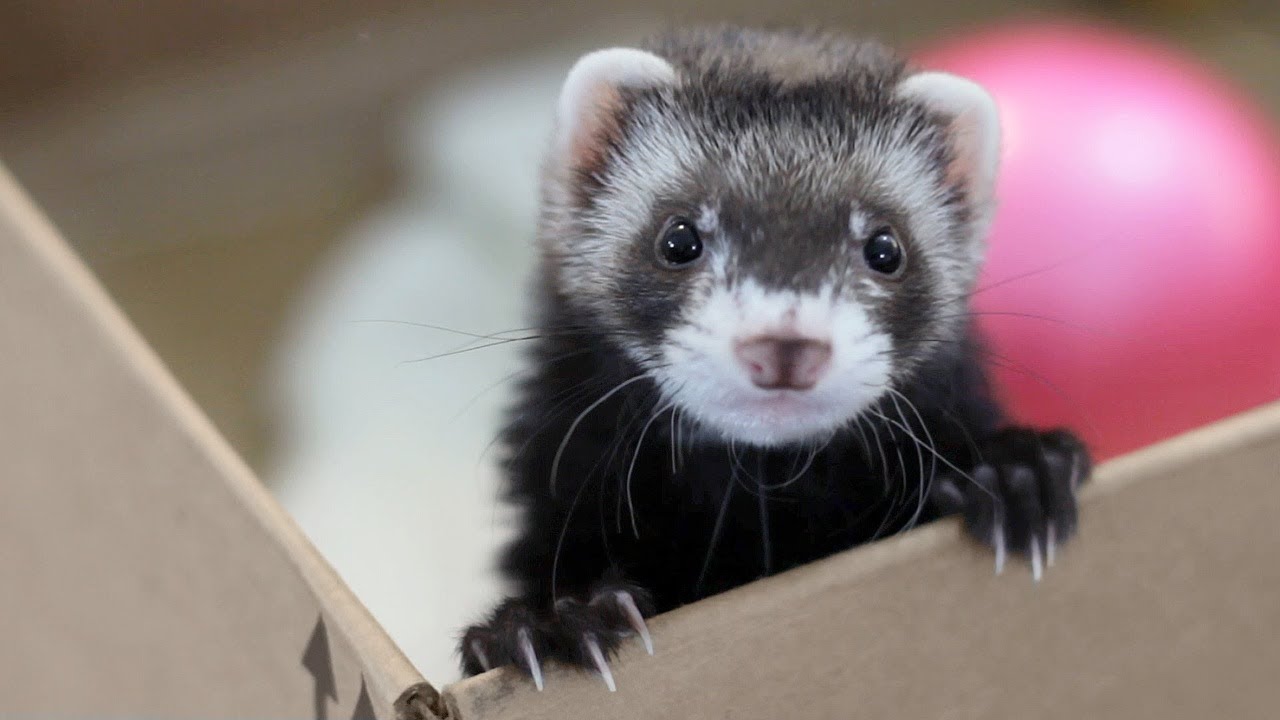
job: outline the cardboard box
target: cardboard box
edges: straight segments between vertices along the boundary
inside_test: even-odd
[[[955,522],[942,522],[726,593],[653,620],[656,657],[628,647],[614,665],[620,691],[610,695],[596,677],[551,669],[543,693],[506,668],[436,691],[413,667],[207,421],[52,228],[6,174],[0,177],[0,716],[283,717],[490,720],[502,718],[1135,718],[1280,718],[1280,404],[1271,405],[1104,465],[1085,493],[1082,534],[1038,585],[1021,566],[994,577],[991,556],[966,542]]]

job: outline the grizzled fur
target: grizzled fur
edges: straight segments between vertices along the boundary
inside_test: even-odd
[[[1087,473],[1087,456],[1069,433],[1006,428],[990,393],[967,307],[980,264],[991,198],[947,175],[954,156],[944,117],[895,91],[910,69],[884,47],[829,36],[725,29],[672,34],[647,47],[675,67],[680,82],[620,90],[597,140],[599,149],[570,162],[553,152],[545,168],[536,326],[528,376],[504,433],[509,499],[524,511],[523,529],[500,563],[518,593],[464,635],[461,650],[468,674],[511,661],[542,678],[528,653],[595,668],[588,637],[608,652],[633,631],[614,600],[625,592],[647,616],[911,527],[947,512],[963,512],[974,535],[1002,549],[1037,554],[1072,535],[1076,523],[1073,488]],[[720,408],[732,393],[717,384],[721,338],[784,306],[779,317],[830,329],[844,387],[814,401],[817,415],[831,414],[800,437],[776,435],[716,418],[754,413]],[[676,271],[655,263],[654,241],[671,217],[693,218],[706,246],[698,266]],[[879,228],[892,228],[908,258],[899,277],[879,277],[866,268],[861,245]]]

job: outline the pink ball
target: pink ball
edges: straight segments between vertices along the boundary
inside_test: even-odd
[[[1258,108],[1210,71],[1168,48],[1113,31],[1066,25],[1024,25],[992,30],[947,42],[919,55],[920,64],[973,78],[992,91],[1003,113],[1004,145],[997,211],[987,263],[974,302],[991,347],[997,388],[1019,420],[1043,425],[1065,424],[1078,428],[1101,459],[1127,451],[1280,397],[1280,141]]]

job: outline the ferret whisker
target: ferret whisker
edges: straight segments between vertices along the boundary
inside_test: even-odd
[[[995,497],[993,493],[976,482],[971,475],[958,467],[945,457],[935,452],[935,457],[950,468],[954,472],[964,478],[990,496],[994,499]],[[873,410],[874,413],[887,423],[897,426],[918,441],[919,441],[910,430],[889,418]]]
[[[631,433],[631,428],[638,422],[642,421],[646,414],[642,409],[648,406],[653,398],[660,395],[660,391],[656,387],[645,395],[633,412],[629,408],[631,397],[623,400],[624,406],[620,409],[619,418],[626,416],[626,421],[614,434],[606,460],[603,456],[597,460],[597,465],[603,464],[606,469],[616,469],[618,484],[615,501],[615,530],[620,536],[622,533],[622,511],[624,500],[624,482],[626,478],[618,461],[624,454],[624,449],[628,444],[627,439]],[[637,442],[637,453],[643,440],[642,435]]]
[[[924,471],[924,444],[913,435],[909,435],[908,439],[912,441],[917,457],[918,468],[914,478],[918,484],[923,483]],[[895,396],[889,394],[888,398],[892,403],[893,407],[904,427],[910,427],[910,423],[906,417],[901,406]],[[904,471],[902,487],[904,493],[903,502],[905,511],[907,503],[911,500],[906,481],[906,474]],[[917,499],[917,506],[920,500]]]
[[[765,489],[763,479],[765,475],[765,458],[763,454],[757,454],[757,467],[756,486],[761,489],[757,499],[757,503],[761,532],[761,561],[763,574],[767,576],[772,574],[772,545],[767,492]]]
[[[488,333],[479,333],[461,330],[444,326],[421,322],[389,319],[364,319],[351,321],[356,324],[393,324],[433,330],[478,339],[487,339],[494,340],[507,338],[503,337],[513,332],[527,332],[538,328],[526,328]]]
[[[788,479],[778,484],[768,484],[761,481],[756,484],[761,491],[772,491],[785,489],[799,480],[806,474],[819,454],[828,447],[834,438],[833,435],[820,445],[815,445],[808,453],[808,458],[798,471],[794,471]],[[801,455],[797,454],[792,465],[793,470]]]
[[[899,438],[894,437],[892,426],[889,427],[890,437],[894,440],[892,447],[898,459],[898,464],[897,466],[900,477],[897,486],[897,494],[896,504],[905,505],[909,498],[906,480],[907,475],[905,458],[902,451],[902,443]],[[887,416],[882,416],[882,419],[888,423],[889,419]]]
[[[1086,411],[1071,395],[1058,385],[1043,375],[1034,371],[1025,365],[1003,354],[982,346],[976,346],[974,350],[984,355],[992,365],[1019,373],[1040,384],[1052,392],[1069,405],[1075,413],[1076,421],[1096,432],[1096,425],[1090,420]],[[921,342],[939,344],[959,345],[963,341],[950,338],[921,338]]]
[[[574,513],[589,482],[589,476],[582,480],[565,515],[565,519],[558,537],[552,561],[550,589],[553,602],[558,598],[558,566],[567,532]]]
[[[859,436],[863,449],[865,457],[869,463],[874,463],[869,442],[861,423],[861,414],[854,416],[851,426],[855,429]]]
[[[872,539],[877,539],[881,537],[893,518],[898,502],[898,489],[894,487],[890,477],[890,468],[887,455],[884,450],[876,423],[872,422],[871,418],[867,418],[867,423],[875,438],[881,459],[881,463],[883,478],[883,492],[882,496],[889,505],[886,509],[877,528],[871,535]]]
[[[942,319],[989,317],[1007,317],[1036,320],[1059,325],[1082,332],[1115,339],[1123,336],[1121,334],[1101,328],[1091,326],[1073,322],[1060,318],[1028,312],[991,310],[993,311],[969,311],[952,315],[943,315],[938,317]]]
[[[891,481],[889,477],[889,466],[887,453],[885,452],[881,438],[878,429],[874,423],[873,424],[868,417],[868,426],[872,432],[880,458],[880,464],[883,471],[884,479],[884,490],[886,497],[891,490]]]
[[[476,346],[465,346],[461,348],[435,354],[428,356],[401,361],[400,365],[414,364],[486,349],[514,343],[537,339],[536,335],[533,337],[526,337],[502,339]]]
[[[677,439],[676,443],[677,451],[677,456],[680,468],[684,466],[686,450],[684,446],[686,432],[685,427],[686,413],[681,410],[676,426]]]
[[[731,438],[728,445],[729,457],[731,468],[734,468],[742,474],[740,476],[737,471],[730,474],[742,489],[753,497],[759,497],[761,493],[747,481],[754,479],[742,463],[741,452],[736,447],[736,441]]]
[[[677,418],[679,410],[673,406],[670,418],[670,427],[669,440],[671,459],[671,472],[673,476],[677,474],[678,470],[677,465],[678,441],[677,428]]]
[[[919,462],[919,472],[915,474],[920,483],[924,484],[924,445],[913,436],[910,437],[915,446],[915,456],[916,462]],[[908,428],[910,424],[901,406],[897,400],[897,396],[892,394],[888,397],[893,403],[893,410],[897,410],[897,415],[902,421],[903,426]],[[932,447],[928,449],[934,454],[937,454],[937,448]],[[904,485],[906,486],[905,468],[904,471]],[[883,389],[893,389],[887,387]],[[910,500],[909,496],[906,500]]]
[[[1091,253],[1101,248],[1104,242],[1096,240],[1093,245],[1085,247],[1083,251],[1060,259],[1044,266],[1010,276],[974,290],[964,297],[969,299],[979,294],[1031,277],[1063,267],[1071,263],[1083,260]]]
[[[632,384],[648,377],[644,372],[619,383],[582,411],[570,425],[554,456],[550,471],[549,486],[551,493],[554,497],[558,470],[565,449],[574,432],[582,421],[586,417],[594,410],[614,395]]]
[[[632,494],[632,488],[631,483],[637,461],[640,455],[645,436],[655,420],[663,413],[673,408],[674,404],[669,404],[656,410],[642,429],[636,444],[636,448],[627,473],[625,487],[626,500],[630,517],[634,537],[639,540],[639,534]]]
[[[544,432],[562,416],[562,410],[569,408],[578,399],[589,394],[601,381],[598,371],[583,380],[559,391],[549,397],[547,401],[555,403],[547,410],[547,419],[532,432],[528,433],[521,445],[512,454],[513,459],[523,455],[532,441]]]
[[[450,331],[473,337],[472,341],[451,350],[423,357],[401,361],[401,365],[419,363],[515,343],[549,338],[580,337],[588,338],[635,337],[635,334],[629,331],[610,331],[589,328],[570,332],[544,332],[518,337],[502,337],[503,333],[487,335],[468,333],[461,331]],[[492,340],[477,346],[477,340]],[[380,321],[384,322],[404,322],[402,321]],[[413,323],[407,323],[413,325],[420,325]]]
[[[724,525],[729,505],[734,491],[738,484],[736,464],[731,462],[730,469],[730,479],[725,488],[724,495],[717,515],[699,576],[695,586],[695,594],[701,594],[714,552]]]
[[[508,374],[487,386],[474,396],[455,414],[449,420],[455,421],[471,408],[480,398],[505,383],[509,382],[519,376],[530,374],[539,368],[526,368]],[[579,348],[579,349],[545,360],[546,366],[550,366],[570,358],[592,352],[591,348]]]
[[[916,418],[920,423],[921,428],[930,446],[933,457],[927,477],[921,477],[922,491],[916,514],[912,519],[909,526],[913,526],[919,521],[937,475],[937,459],[938,453],[936,443],[929,428],[917,406],[904,394],[889,386],[888,391],[894,396],[901,399],[912,411]]]

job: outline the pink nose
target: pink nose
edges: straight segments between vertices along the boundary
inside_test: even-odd
[[[738,342],[735,346],[735,355],[755,385],[767,389],[790,389],[805,390],[813,387],[829,368],[832,348],[828,342],[796,337],[759,336]]]

